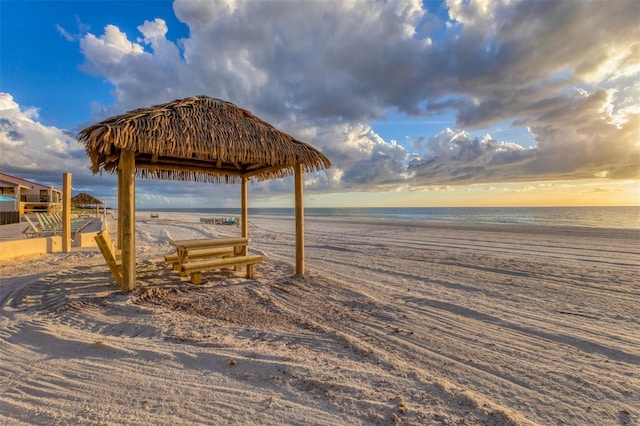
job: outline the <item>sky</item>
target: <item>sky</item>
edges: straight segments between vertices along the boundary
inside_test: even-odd
[[[63,172],[72,172],[74,193],[87,192],[116,207],[116,177],[108,173],[93,175],[83,146],[74,138],[81,129],[104,119],[133,109],[204,94],[234,103],[324,153],[333,164],[329,170],[304,175],[306,207],[640,205],[640,2],[623,0],[513,0],[383,1],[277,0],[73,1],[0,0],[0,168],[6,173],[61,188]],[[239,186],[137,179],[138,208],[239,207]],[[249,185],[250,207],[293,207],[293,179],[286,178]]]

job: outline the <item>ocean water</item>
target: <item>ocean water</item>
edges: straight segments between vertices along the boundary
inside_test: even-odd
[[[553,226],[640,229],[640,205],[629,207],[517,207],[481,208],[435,208],[413,207],[408,208],[396,207],[362,208],[305,208],[305,217],[371,218],[376,218],[388,220],[410,220],[448,222],[455,223],[526,224]],[[160,212],[199,213],[203,216],[239,216],[240,208],[192,208],[188,209],[166,208],[164,209],[149,209],[145,211]],[[284,216],[294,216],[294,208],[249,208],[249,215]]]

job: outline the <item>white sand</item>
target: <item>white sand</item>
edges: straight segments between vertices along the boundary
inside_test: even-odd
[[[202,286],[190,286],[162,263],[162,256],[172,250],[166,240],[240,234],[236,227],[197,224],[198,215],[162,214],[160,221],[140,213],[137,225],[139,289],[127,295],[120,294],[96,248],[0,263],[0,424],[262,424],[514,424],[631,425],[640,423],[640,233],[636,231],[510,226],[471,226],[306,218],[307,276],[292,278],[294,253],[292,218],[251,217],[251,251],[264,254],[266,262],[256,266],[256,279],[251,281],[227,271],[205,273]]]

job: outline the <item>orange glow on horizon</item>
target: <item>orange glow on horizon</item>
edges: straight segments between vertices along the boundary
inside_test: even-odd
[[[305,205],[309,207],[515,207],[588,206],[640,206],[640,180],[614,181],[595,179],[587,181],[538,182],[522,183],[482,184],[446,188],[448,189],[409,191],[379,192],[354,192],[330,194],[314,194],[311,189],[307,191]],[[267,204],[256,202],[256,207],[263,206],[267,208]],[[275,207],[272,202],[268,207]]]

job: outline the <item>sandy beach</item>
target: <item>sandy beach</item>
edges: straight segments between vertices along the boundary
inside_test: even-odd
[[[165,265],[163,256],[173,251],[168,240],[240,235],[237,227],[199,224],[197,214],[162,214],[157,220],[139,212],[137,219],[138,289],[128,294],[121,294],[97,248],[0,262],[0,425],[126,424],[155,425],[229,424],[356,425],[382,424],[591,425],[640,425],[640,230],[508,225],[475,225],[354,219],[306,218],[306,276],[294,277],[294,223],[292,217],[250,217],[250,251],[265,256],[252,281],[229,270],[205,272],[202,285],[194,287]]]

